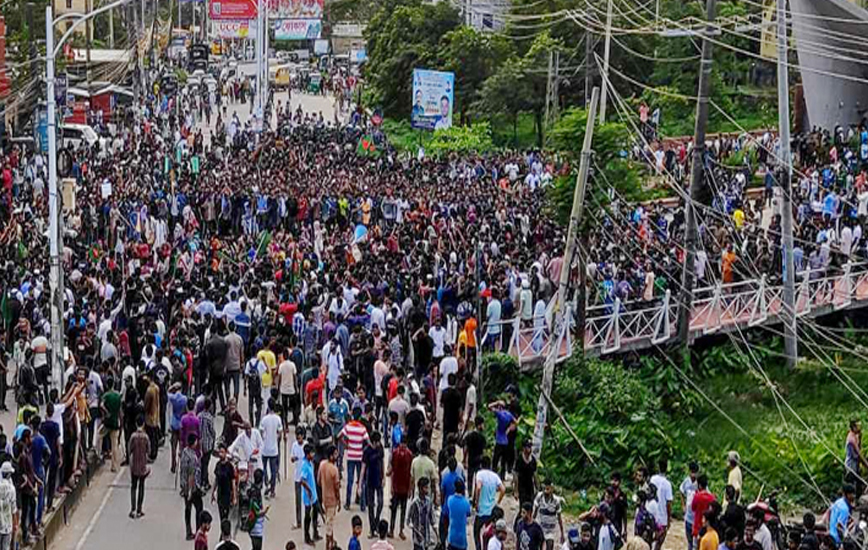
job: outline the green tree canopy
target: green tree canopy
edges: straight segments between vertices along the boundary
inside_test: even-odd
[[[461,22],[458,11],[445,2],[433,4],[422,4],[420,0],[386,0],[366,27],[365,34],[367,45],[368,61],[365,74],[371,87],[371,91],[374,101],[383,108],[386,116],[401,117],[409,116],[412,100],[412,72],[414,68],[438,68],[438,47],[442,38],[450,31],[457,29]]]

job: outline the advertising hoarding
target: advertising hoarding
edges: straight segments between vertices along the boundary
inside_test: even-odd
[[[454,73],[419,69],[413,69],[413,92],[411,122],[413,128],[434,130],[445,129],[452,126],[452,113],[454,101]]]
[[[257,13],[257,0],[210,0],[209,7],[209,17],[213,20],[243,20],[256,19]]]
[[[321,20],[315,19],[283,19],[273,23],[274,40],[314,40],[320,38],[322,30],[322,24]]]
[[[212,36],[216,38],[230,39],[255,37],[256,33],[256,19],[251,20],[212,20]]]
[[[273,19],[322,19],[324,0],[267,0],[269,13],[269,17]]]
[[[314,44],[314,55],[325,55],[329,53],[329,41],[327,40],[317,39]]]

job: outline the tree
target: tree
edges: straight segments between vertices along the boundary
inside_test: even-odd
[[[364,35],[367,41],[368,62],[365,67],[365,75],[375,102],[382,106],[387,116],[398,117],[409,116],[412,100],[412,72],[414,68],[437,68],[437,49],[443,36],[458,27],[461,22],[458,12],[446,2],[423,4],[418,0],[393,0],[384,2],[366,28]]]
[[[548,57],[550,52],[560,49],[562,44],[547,33],[542,33],[536,38],[531,46],[521,58],[513,57],[501,65],[498,70],[484,82],[477,107],[479,111],[490,115],[505,115],[513,121],[514,139],[518,113],[524,111],[533,113],[538,146],[543,147],[543,115],[545,108]]]
[[[604,204],[608,201],[607,191],[610,185],[622,196],[628,200],[639,200],[644,198],[640,180],[640,170],[634,162],[622,157],[622,151],[629,148],[631,133],[624,124],[616,122],[608,122],[595,128],[592,141],[593,157],[593,180],[588,192],[594,196],[595,201]],[[549,139],[549,143],[553,149],[567,154],[574,168],[578,169],[581,151],[588,114],[586,109],[572,108],[565,112],[552,130]],[[564,224],[568,223],[576,181],[575,174],[570,174],[557,179],[550,189],[548,197],[559,221]]]
[[[530,102],[531,88],[525,78],[524,59],[515,56],[510,58],[502,64],[495,73],[485,80],[474,108],[478,113],[491,117],[497,115],[504,115],[511,120],[513,128],[513,143],[517,144],[516,128],[519,114],[530,109]]]
[[[442,70],[455,73],[455,106],[460,115],[461,124],[468,124],[468,111],[471,105],[479,99],[483,83],[512,53],[512,46],[504,36],[481,32],[471,27],[463,26],[445,34],[441,40],[439,51],[439,65]]]

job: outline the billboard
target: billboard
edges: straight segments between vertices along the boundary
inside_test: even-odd
[[[319,39],[322,31],[322,22],[318,19],[284,19],[275,22],[273,26],[274,36],[274,40],[294,40]]]
[[[324,0],[267,0],[269,13],[269,17],[273,19],[322,19],[323,15],[323,8]]]
[[[244,20],[255,19],[257,16],[257,0],[210,0],[209,7],[209,17],[213,20]]]
[[[454,98],[454,73],[427,70],[423,69],[413,69],[413,104],[411,116],[411,124],[413,128],[438,130],[451,127]]]
[[[218,38],[229,39],[255,37],[256,33],[256,19],[250,20],[212,20],[212,37]]]
[[[325,40],[317,39],[314,44],[314,51],[315,55],[327,55],[329,51],[329,41]]]

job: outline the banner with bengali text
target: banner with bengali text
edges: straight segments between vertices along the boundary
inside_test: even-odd
[[[274,40],[314,40],[320,38],[322,30],[322,22],[318,19],[283,19],[273,23]]]

